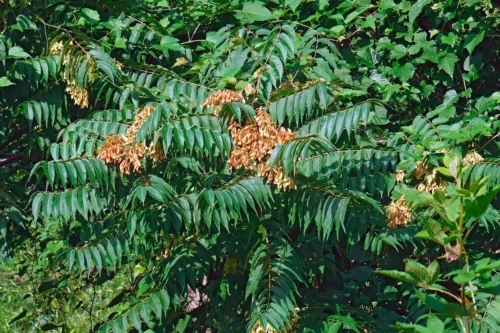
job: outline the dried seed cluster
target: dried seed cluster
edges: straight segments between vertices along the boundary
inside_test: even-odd
[[[280,166],[276,166],[271,170],[269,164],[269,158],[274,148],[278,145],[283,144],[296,136],[290,130],[276,125],[268,114],[259,108],[256,112],[256,124],[248,124],[243,127],[237,123],[233,123],[229,128],[234,142],[234,146],[228,161],[231,169],[243,168],[249,170],[257,170],[258,175],[267,178],[268,183],[272,183],[283,189],[296,187],[291,179],[284,174],[283,170]]]
[[[431,169],[430,165],[419,160],[416,164],[415,166],[416,166],[414,173],[414,177],[418,180],[420,180],[424,178],[426,174],[428,174],[431,170]]]
[[[118,70],[122,70],[123,64],[118,61],[115,59],[114,58],[115,62],[115,65]]]
[[[243,91],[244,91],[246,96],[248,97],[248,96],[253,94],[255,93],[255,89],[254,88],[251,84],[247,83],[244,88]]]
[[[481,155],[475,152],[469,151],[463,159],[461,163],[465,166],[482,162],[484,159]]]
[[[137,134],[137,133],[142,126],[152,114],[154,112],[155,108],[154,106],[147,106],[138,112],[134,120],[134,122],[127,130],[127,142],[125,143],[129,144],[133,143]]]
[[[49,50],[49,54],[52,55],[59,55],[61,52],[63,48],[63,44],[62,41],[59,41],[52,44]]]
[[[128,129],[126,135],[113,135],[109,136],[105,144],[102,146],[98,156],[106,162],[106,163],[119,164],[120,171],[126,174],[130,174],[131,170],[140,173],[141,163],[144,158],[149,157],[155,162],[161,161],[164,157],[159,146],[154,146],[151,144],[148,148],[144,143],[134,142],[139,129],[153,112],[155,108],[152,106],[147,106],[138,112],[133,124]]]
[[[396,174],[396,181],[399,183],[401,183],[405,181],[405,171],[403,170],[398,170]]]
[[[203,102],[202,107],[214,108],[215,115],[218,115],[221,109],[224,104],[229,103],[238,102],[245,103],[245,100],[241,91],[237,92],[225,89],[226,90],[221,90],[213,93]],[[245,87],[245,91],[250,91],[251,85],[249,89]]]
[[[83,88],[78,87],[75,80],[71,80],[67,78],[65,70],[63,73],[63,79],[67,85],[65,90],[71,97],[75,104],[83,108],[87,108],[89,105],[89,95],[87,90]],[[61,40],[52,44],[49,50],[49,54],[54,55],[60,55],[64,48],[64,44]],[[70,48],[68,48],[65,53],[61,55],[62,61],[62,66],[67,66],[69,61],[68,56],[69,58]],[[92,74],[92,66],[90,66],[88,70],[88,75]],[[90,55],[86,54],[85,56],[90,63],[91,61]],[[72,40],[69,45],[73,45]]]
[[[73,100],[75,104],[83,108],[87,108],[89,106],[88,97],[88,92],[86,89],[80,88],[77,87],[75,81],[67,81],[67,85],[65,90],[70,96]]]
[[[417,189],[420,193],[425,191],[433,193],[437,189],[444,190],[446,186],[446,182],[439,177],[437,170],[430,165],[419,160],[416,164],[416,168],[414,174],[415,179],[422,181],[417,185]]]
[[[412,210],[410,205],[406,204],[404,195],[396,201],[393,201],[387,208],[388,228],[395,228],[402,227],[407,225],[411,219]]]

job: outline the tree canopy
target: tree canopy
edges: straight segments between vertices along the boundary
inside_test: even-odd
[[[194,1],[164,0],[0,0],[2,30],[0,45],[0,327],[6,332],[253,332],[500,332],[500,153],[500,12],[497,0],[342,0]]]

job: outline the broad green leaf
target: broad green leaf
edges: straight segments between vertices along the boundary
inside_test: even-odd
[[[10,81],[7,77],[3,76],[4,77],[0,77],[0,87],[6,87],[14,84],[14,83]]]
[[[259,1],[252,2],[243,2],[243,8],[235,14],[236,18],[240,20],[243,23],[251,23],[259,21],[266,21],[270,20],[274,18],[273,14],[265,7],[263,2]]]
[[[472,33],[466,36],[465,40],[464,41],[464,48],[468,50],[469,54],[472,54],[477,45],[479,45],[483,40],[485,33],[486,32],[482,31],[478,34],[476,34]]]
[[[420,284],[425,284],[430,280],[430,276],[428,271],[426,267],[423,265],[417,262],[412,260],[407,260],[405,266],[405,272],[407,273]],[[432,269],[433,273],[438,269]]]
[[[427,328],[428,328],[430,332],[441,333],[445,331],[445,325],[436,315],[430,314],[427,320]]]
[[[426,6],[432,3],[432,0],[417,0],[417,1],[413,3],[408,14],[410,24],[414,24],[413,23],[418,17]]]
[[[378,270],[380,271],[375,271],[375,273],[385,275],[391,278],[417,285],[420,281],[420,280],[405,272],[398,271],[394,270]]]
[[[28,58],[31,56],[23,50],[24,49],[18,46],[13,46],[15,47],[10,48],[8,52],[8,55],[15,58]]]
[[[300,4],[301,2],[301,0],[285,0],[285,6],[291,7],[292,11],[295,11]]]
[[[427,272],[429,277],[427,281],[427,284],[430,285],[434,284],[438,279],[440,274],[440,267],[439,263],[435,260],[427,267]]]
[[[440,57],[437,61],[438,68],[446,72],[451,77],[453,77],[454,72],[455,68],[455,64],[459,59],[456,54],[452,53],[446,53],[446,54]]]
[[[83,8],[81,12],[86,20],[93,24],[95,24],[99,22],[100,20],[100,16],[98,12],[98,11],[91,9],[87,8]]]

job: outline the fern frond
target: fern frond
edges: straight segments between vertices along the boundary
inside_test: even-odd
[[[102,213],[107,207],[107,201],[103,196],[99,188],[85,187],[66,189],[65,191],[47,192],[37,192],[32,197],[32,206],[34,221],[36,221],[41,213],[46,220],[53,218],[55,219],[62,218],[67,221],[71,218],[76,218],[79,213],[85,220],[89,220],[89,214],[93,214],[97,215]]]
[[[486,177],[488,178],[488,182],[491,186],[495,186],[500,184],[500,159],[496,158],[488,158],[478,163],[473,164],[467,167],[463,174],[463,181],[465,182],[469,181],[471,183],[482,178]]]
[[[64,138],[62,142],[58,143],[54,143],[50,145],[49,149],[51,156],[54,160],[67,160],[80,157],[85,154],[90,157],[96,156],[97,149],[105,143],[104,138],[99,139],[99,136],[92,133],[82,134],[81,132],[73,131],[66,131],[64,134]]]
[[[287,207],[289,221],[293,224],[297,222],[301,228],[305,231],[313,221],[318,233],[324,239],[328,239],[332,231],[335,230],[336,236],[339,237],[341,228],[346,231],[345,223],[349,207],[358,211],[375,211],[382,212],[377,202],[360,192],[345,190],[339,190],[320,181],[316,181],[302,177],[295,177],[294,180],[300,186],[298,190],[291,193],[286,203]]]
[[[142,299],[133,306],[131,307],[125,312],[116,316],[111,320],[100,327],[98,332],[110,332],[117,333],[128,332],[131,325],[140,332],[142,329],[142,322],[149,323],[153,313],[158,318],[162,318],[162,316],[166,314],[169,309],[171,301],[167,290],[165,288]]]
[[[107,166],[102,160],[94,158],[76,158],[69,160],[42,161],[36,164],[31,171],[31,175],[37,173],[39,182],[42,176],[46,178],[50,186],[54,189],[58,184],[64,188],[68,186],[70,181],[74,187],[82,185],[86,185],[89,180],[92,185],[106,187],[109,185],[109,180],[111,177]]]
[[[392,150],[372,149],[369,148],[365,149],[352,149],[332,152],[327,154],[309,157],[298,163],[298,171],[308,177],[312,177],[320,179],[338,178],[342,177],[342,172],[347,171],[352,171],[359,176],[366,176],[370,174],[377,173],[385,174],[396,171],[396,166],[399,161],[398,151]]]
[[[245,217],[249,218],[249,206],[257,215],[260,210],[270,206],[272,199],[272,195],[269,187],[259,177],[247,177],[249,178],[237,179],[218,188],[211,188],[203,190],[198,197],[198,210],[200,215],[210,228],[212,221],[219,231],[220,225],[224,226],[225,229],[229,231],[229,220],[239,221]]]
[[[148,175],[142,177],[136,181],[130,194],[125,205],[126,206],[131,205],[131,209],[135,211],[138,201],[139,201],[145,204],[147,197],[151,197],[153,199],[157,202],[161,203],[166,204],[175,200],[177,194],[173,188],[161,178],[157,176],[153,175]]]
[[[289,140],[283,144],[275,147],[271,155],[270,162],[270,166],[271,170],[276,164],[283,166],[284,172],[289,175],[293,169],[296,174],[298,161],[305,160],[309,155],[329,153],[333,151],[334,147],[331,142],[321,135],[313,134],[308,134],[310,135],[298,136]]]
[[[169,103],[164,102],[156,104],[153,112],[143,124],[139,129],[136,136],[136,141],[139,142],[143,141],[149,136],[160,128],[163,120],[167,120],[167,121],[171,118],[172,114],[172,109],[176,109]]]
[[[114,121],[95,120],[83,119],[70,124],[58,135],[64,140],[69,136],[71,132],[76,132],[80,134],[91,136],[96,136],[105,139],[109,136],[113,134],[126,134],[127,130],[129,126],[126,124]]]
[[[26,79],[34,83],[34,85],[38,87],[42,83],[47,83],[50,79],[57,80],[58,76],[61,69],[61,60],[59,56],[46,56],[48,57],[43,57],[29,60],[17,61],[14,66],[15,68],[16,74],[19,78]]]
[[[254,63],[251,71],[254,72],[257,70],[257,82],[256,86],[259,94],[264,101],[269,101],[273,88],[277,89],[285,72],[287,60],[292,58],[295,53],[295,31],[292,26],[286,24],[284,25],[275,27],[272,31],[261,30],[257,32],[260,35],[266,35],[266,41],[261,52],[259,52],[259,57]]]
[[[322,135],[331,140],[338,141],[344,130],[349,137],[352,132],[358,130],[361,120],[364,125],[368,124],[369,113],[372,105],[372,101],[368,101],[350,108],[333,113],[325,115],[304,125],[294,132],[298,135],[305,135],[314,133]]]
[[[317,109],[324,110],[326,109],[331,101],[325,83],[320,81],[316,84],[298,92],[280,99],[271,103],[269,107],[269,111],[274,121],[280,125],[286,120],[290,123],[294,122],[299,125],[306,119],[307,119],[318,114]]]
[[[479,309],[479,316],[480,320],[479,324],[480,328],[485,329],[489,332],[496,332],[500,330],[500,295],[496,295],[489,293],[483,292],[479,292],[475,297],[478,309]]]
[[[23,102],[16,108],[18,112],[22,112],[31,126],[36,119],[37,124],[41,126],[44,122],[47,127],[49,123],[53,126],[58,121],[64,122],[62,111],[65,104],[65,98],[61,86],[57,85],[54,85],[44,90],[30,100]]]
[[[124,234],[118,231],[119,232],[110,233],[91,242],[82,247],[69,249],[66,254],[66,258],[68,262],[68,267],[71,270],[75,264],[81,274],[85,269],[89,275],[92,272],[94,268],[100,273],[103,267],[110,271],[115,270],[121,263],[124,254],[129,256],[130,252],[130,245],[128,240]]]
[[[266,330],[269,325],[277,331],[285,330],[290,327],[291,317],[296,314],[296,300],[294,295],[298,294],[297,283],[304,283],[302,262],[295,251],[281,235],[272,231],[268,231],[267,236],[267,242],[262,244],[255,250],[250,266],[250,273],[247,284],[245,294],[245,298],[252,297],[252,306],[251,317],[248,326],[250,328],[259,326]]]
[[[157,142],[160,138],[166,156],[171,151],[173,146],[179,152],[187,151],[191,153],[202,154],[208,157],[216,157],[221,155],[228,156],[231,146],[231,139],[227,130],[223,130],[219,121],[216,116],[201,115],[182,117],[174,121],[169,122],[162,127],[155,135],[154,142]]]
[[[197,84],[177,79],[176,79],[163,83],[160,79],[158,82],[158,87],[162,92],[162,94],[169,97],[173,101],[181,103],[190,109],[199,109],[204,100],[207,98],[209,94],[213,89]]]
[[[396,183],[395,177],[396,167],[399,160],[399,152],[394,150],[370,149],[337,151],[321,155],[309,157],[299,162],[297,166],[298,172],[308,177],[332,182],[341,188],[344,188],[362,192],[366,191],[373,195],[378,192],[380,195],[390,192]]]
[[[134,119],[134,111],[130,108],[124,108],[126,109],[114,110],[106,110],[96,111],[89,117],[93,120],[99,121],[103,121],[119,123],[124,123],[130,121]]]
[[[255,121],[255,110],[249,105],[242,103],[225,103],[222,107],[220,112],[218,116],[223,120],[226,125],[230,123],[234,119],[241,123],[242,123],[244,118],[252,120],[250,121]]]

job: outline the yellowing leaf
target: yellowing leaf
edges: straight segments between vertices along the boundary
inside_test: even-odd
[[[173,67],[180,66],[181,66],[188,63],[188,60],[187,59],[183,57],[178,57],[180,58],[177,58],[175,63]]]

